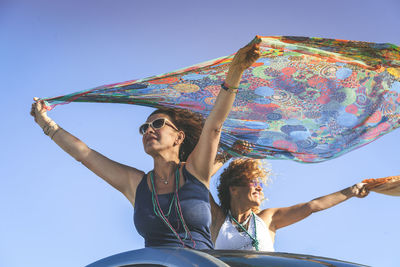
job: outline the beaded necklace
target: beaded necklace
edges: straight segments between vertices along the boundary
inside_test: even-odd
[[[168,209],[168,213],[165,215],[161,208],[158,200],[158,196],[156,190],[153,177],[153,171],[150,172],[150,179],[152,187],[152,198],[153,210],[156,216],[160,217],[162,220],[174,234],[178,240],[179,240],[183,247],[185,247],[185,245],[178,233],[176,229],[172,226],[167,217],[171,214],[172,206],[174,205],[179,218],[184,228],[185,232],[185,236],[183,240],[187,240],[188,235],[193,243],[193,248],[197,247],[196,246],[195,242],[192,237],[191,233],[186,224],[183,217],[180,203],[178,194],[179,184],[179,165],[175,173],[175,184],[176,186],[175,191]],[[178,225],[177,230],[179,227],[179,220]]]
[[[247,218],[246,221],[242,224],[240,223],[232,216],[230,211],[229,210],[228,214],[231,220],[232,220],[249,236],[252,241],[252,246],[257,250],[255,251],[259,251],[259,242],[257,238],[257,233],[256,224],[255,215],[251,210],[251,215],[253,219],[254,229],[254,237],[247,231],[243,225],[247,223]]]

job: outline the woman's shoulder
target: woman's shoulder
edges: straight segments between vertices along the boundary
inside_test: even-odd
[[[274,215],[277,210],[277,208],[266,208],[268,209],[264,209],[257,213],[254,213],[265,222],[267,222],[266,223],[271,221]]]
[[[147,175],[144,171],[140,170],[137,169],[133,167],[129,167],[128,170],[128,175],[131,185],[132,186],[137,187],[143,179]]]

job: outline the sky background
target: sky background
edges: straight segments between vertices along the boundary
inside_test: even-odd
[[[0,0],[0,69],[2,101],[1,107],[0,244],[0,267],[29,266],[83,266],[110,255],[143,247],[144,241],[136,232],[133,222],[133,209],[124,196],[97,177],[55,145],[34,122],[29,113],[33,97],[52,97],[116,82],[142,78],[170,71],[233,53],[258,35],[289,35],[334,38],[400,44],[400,2],[396,0],[276,1],[198,1],[70,0],[66,1],[44,0]],[[400,266],[400,256],[398,251],[400,211],[400,198],[372,193],[367,198],[350,200],[333,208],[313,215],[303,221],[278,231],[275,246],[277,251],[323,256],[375,266]],[[275,175],[265,193],[268,198],[263,207],[281,207],[300,203],[344,188],[367,178],[376,178],[400,174],[399,153],[400,130],[396,130],[372,143],[333,160],[316,164],[304,164],[283,160],[268,161]],[[152,160],[143,150],[137,129],[153,109],[131,105],[71,103],[54,109],[48,114],[61,126],[81,139],[94,149],[114,160],[148,171],[152,169]],[[216,176],[212,181],[212,192],[215,192]]]

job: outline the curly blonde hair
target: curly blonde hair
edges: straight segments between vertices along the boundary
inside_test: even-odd
[[[227,168],[226,167],[220,176],[219,183],[217,187],[218,195],[222,209],[227,213],[230,209],[230,204],[231,198],[229,188],[231,186],[241,186],[248,185],[251,181],[255,179],[260,179],[266,185],[270,171],[264,168],[262,162],[258,159],[240,158],[232,161]],[[257,213],[260,211],[258,207],[252,210]]]
[[[204,124],[204,120],[202,115],[193,112],[185,109],[169,108],[159,108],[150,114],[150,116],[156,114],[165,114],[170,118],[172,122],[177,128],[185,133],[185,137],[183,142],[180,147],[179,154],[179,160],[185,162],[190,154],[194,149],[199,140]]]

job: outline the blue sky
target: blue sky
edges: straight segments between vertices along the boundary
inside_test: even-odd
[[[323,1],[193,1],[73,0],[65,1],[43,0],[1,0],[0,5],[0,57],[1,89],[4,101],[1,108],[2,127],[0,156],[2,171],[0,182],[0,266],[82,266],[112,254],[143,247],[143,240],[137,233],[133,224],[133,209],[123,196],[65,153],[50,140],[33,121],[29,113],[33,96],[50,97],[92,88],[96,86],[155,75],[233,53],[256,35],[290,35],[323,37],[400,44],[400,2],[393,0],[369,1],[353,0]],[[301,222],[278,231],[275,246],[278,251],[324,256],[376,266],[398,266],[400,262],[398,250],[400,211],[400,198],[371,193],[367,198],[350,200],[332,209],[315,214]],[[367,178],[375,178],[400,174],[399,153],[400,130],[396,130],[370,144],[333,160],[317,164],[303,164],[287,161],[269,161],[274,173],[273,181],[266,190],[267,200],[263,207],[280,207],[299,203],[339,190]],[[143,152],[137,129],[153,109],[129,105],[72,103],[55,109],[48,114],[63,127],[84,141],[91,147],[114,160],[148,171],[152,168],[152,159]],[[211,184],[214,193],[215,177]]]

